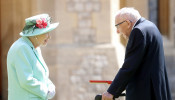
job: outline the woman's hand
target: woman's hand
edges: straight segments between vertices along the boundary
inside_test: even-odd
[[[53,85],[49,85],[48,89],[49,87],[49,90],[47,96],[48,99],[52,99],[55,95],[55,86]]]

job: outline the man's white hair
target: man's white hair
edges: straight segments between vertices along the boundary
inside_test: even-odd
[[[117,12],[116,17],[118,17],[130,20],[132,21],[136,21],[141,18],[141,16],[139,12],[137,12],[139,11],[135,9],[130,7],[125,7],[121,9]]]

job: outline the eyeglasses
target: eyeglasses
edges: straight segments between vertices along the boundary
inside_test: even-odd
[[[118,27],[119,25],[127,21],[125,20],[115,25],[118,29]]]

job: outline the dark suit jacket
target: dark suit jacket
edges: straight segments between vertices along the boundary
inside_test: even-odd
[[[168,80],[165,63],[165,59],[164,54],[162,39],[161,35],[157,27],[151,22],[143,18],[140,18],[136,23],[129,37],[129,40],[127,45],[126,50],[125,58],[123,66],[120,69],[118,73],[110,86],[107,91],[112,94],[118,97],[126,88],[126,100],[172,100],[171,97]]]

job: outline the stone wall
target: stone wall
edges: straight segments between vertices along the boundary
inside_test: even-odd
[[[115,48],[111,46],[106,47],[104,46],[100,47],[96,46],[92,47],[76,47],[78,46],[73,47],[67,46],[68,47],[63,46],[59,46],[56,48],[51,48],[44,52],[46,52],[53,56],[46,55],[48,56],[46,57],[45,55],[45,60],[49,62],[53,62],[48,59],[51,58],[56,58],[56,60],[54,60],[55,64],[51,63],[48,63],[50,71],[51,79],[54,80],[55,85],[56,83],[57,90],[57,94],[55,98],[55,100],[70,100],[68,99],[75,100],[92,100],[95,96],[96,94],[101,93],[107,89],[108,85],[106,84],[90,84],[88,81],[92,79],[97,80],[107,79],[105,80],[112,80],[114,75],[116,74],[118,68],[117,66],[116,57],[114,53],[115,52]],[[58,52],[57,56],[56,57],[55,52]]]
[[[125,6],[129,7],[133,7],[139,11],[141,15],[147,19],[149,18],[149,0],[142,0],[144,1],[138,0],[125,0],[126,4],[125,2]]]
[[[119,68],[118,57],[117,59],[116,47],[112,43],[112,34],[114,26],[111,26],[111,22],[114,25],[114,20],[111,21],[111,17],[116,17],[111,14],[113,12],[111,9],[112,4],[110,0],[69,0],[65,1],[61,0],[55,0],[52,8],[56,9],[53,18],[55,21],[59,21],[60,25],[52,34],[52,38],[49,42],[48,46],[46,48],[42,48],[44,58],[50,70],[50,76],[56,86],[56,97],[54,97],[54,100],[93,100],[96,94],[105,92],[108,87],[108,84],[90,84],[88,81],[92,79],[97,80],[112,80],[116,74]],[[40,8],[47,6],[46,3]],[[112,0],[116,3],[117,0]],[[42,12],[42,9],[39,11]]]
[[[45,60],[49,68],[50,72],[50,77],[56,86],[56,95],[52,100],[93,100],[94,96],[99,93],[103,93],[108,88],[109,84],[90,84],[89,81],[91,79],[99,79],[111,80],[113,79],[122,63],[124,56],[124,48],[120,41],[120,37],[116,35],[116,31],[114,26],[114,22],[115,12],[120,8],[120,4],[119,0],[53,0],[51,1],[47,0],[43,2],[43,0],[30,0],[32,1],[16,0],[12,1],[8,0],[1,0],[1,11],[6,11],[1,14],[1,30],[2,56],[3,84],[3,100],[7,100],[7,83],[6,60],[5,62],[7,52],[10,46],[19,36],[18,34],[22,29],[24,25],[24,18],[40,13],[47,13],[52,16],[54,22],[59,21],[60,25],[57,29],[51,32],[52,39],[49,42],[47,47],[41,49]],[[174,97],[174,70],[174,63],[175,58],[174,47],[174,38],[175,25],[174,0],[170,0],[170,37],[166,40],[169,42],[164,41],[166,59],[167,65],[167,69],[170,81],[171,90]],[[125,0],[125,6],[133,7],[139,10],[142,16],[148,19],[149,17],[149,0]]]
[[[169,8],[170,10],[170,14],[169,18],[170,20],[169,21],[170,25],[168,26],[170,26],[169,30],[170,28],[170,34],[169,38],[171,42],[173,45],[174,47],[175,45],[175,1],[174,0],[170,0],[170,4]]]
[[[157,27],[158,23],[158,1],[156,0],[149,0],[148,4],[149,8],[149,20],[153,22]]]
[[[167,69],[170,85],[170,89],[172,94],[173,100],[175,99],[175,76],[174,78],[175,74],[175,66],[174,68],[175,62],[175,1],[173,0],[168,1],[170,2],[169,4],[170,6],[169,5],[170,12],[169,10],[170,14],[169,19],[170,26],[169,24],[170,28],[169,26],[170,34],[169,32],[170,36],[165,39],[164,40],[164,45],[166,60]]]

